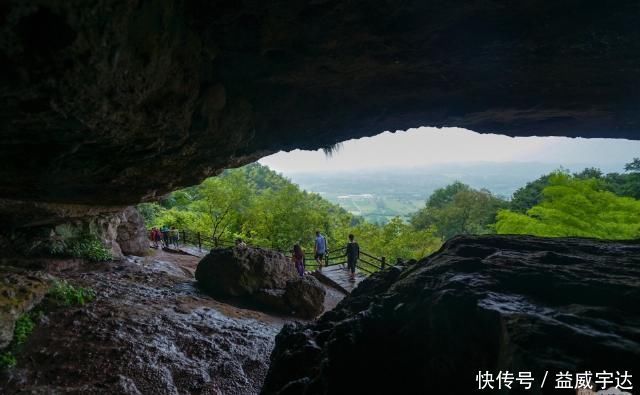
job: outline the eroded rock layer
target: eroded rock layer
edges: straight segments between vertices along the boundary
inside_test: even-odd
[[[640,98],[640,30],[636,28],[640,10],[634,1],[598,2],[532,0],[515,4],[485,1],[463,3],[442,1],[332,0],[281,2],[182,0],[123,1],[9,0],[0,4],[0,198],[100,205],[124,205],[151,199],[184,185],[192,185],[225,167],[241,165],[278,149],[317,148],[350,138],[419,126],[458,126],[513,135],[552,135],[638,138],[638,102]]]
[[[365,281],[333,310],[324,314],[318,321],[303,325],[286,325],[278,336],[271,358],[272,363],[263,390],[265,394],[399,393],[469,393],[478,388],[476,373],[488,371],[495,377],[499,371],[533,372],[535,393],[553,393],[558,372],[578,373],[587,371],[596,372],[637,372],[640,367],[640,243],[609,243],[586,239],[543,239],[531,237],[454,237],[439,252],[417,263],[380,272]],[[549,372],[546,386],[539,390],[545,371]],[[528,393],[515,384],[512,393]]]

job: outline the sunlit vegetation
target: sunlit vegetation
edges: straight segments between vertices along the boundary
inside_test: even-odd
[[[592,237],[606,239],[632,239],[640,237],[640,201],[629,197],[619,196],[609,191],[606,184],[599,178],[584,178],[558,172],[549,176],[547,184],[542,190],[540,202],[523,213],[507,210],[499,211],[496,226],[497,232],[503,234],[527,234],[552,237],[569,236]]]
[[[199,185],[174,192],[161,202],[141,204],[139,208],[149,226],[174,226],[179,229],[221,239],[242,238],[250,244],[289,251],[294,243],[299,243],[308,251],[312,250],[314,233],[319,230],[327,236],[330,248],[345,245],[348,233],[354,233],[364,251],[387,260],[421,258],[438,249],[444,240],[463,234],[528,234],[540,236],[579,236],[609,239],[627,239],[640,237],[640,179],[640,160],[636,159],[627,165],[625,174],[614,173],[606,174],[592,167],[572,175],[562,170],[542,176],[517,190],[509,201],[484,189],[475,189],[459,181],[435,190],[423,207],[410,216],[409,221],[394,217],[384,223],[367,221],[324,199],[320,195],[304,191],[290,181],[266,167],[256,164],[226,171],[220,176],[208,179]]]
[[[220,176],[207,179],[200,185],[175,192],[162,202],[141,204],[139,208],[149,226],[174,226],[180,229],[222,239],[242,238],[250,244],[289,251],[294,243],[300,243],[308,251],[312,251],[315,231],[319,230],[328,237],[330,249],[345,245],[349,233],[354,233],[362,249],[374,255],[394,260],[398,258],[419,258],[437,249],[441,243],[441,239],[433,234],[431,229],[416,230],[399,219],[394,219],[383,225],[371,224],[315,194],[304,191],[285,178],[264,166],[253,164],[239,169],[227,170]]]

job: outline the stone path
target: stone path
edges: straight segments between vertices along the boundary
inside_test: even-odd
[[[356,281],[354,282],[349,281],[349,274],[346,268],[341,265],[337,265],[324,268],[321,271],[317,270],[311,273],[314,276],[324,283],[334,287],[342,291],[347,294],[352,292],[363,279],[367,278],[361,273],[356,270]]]

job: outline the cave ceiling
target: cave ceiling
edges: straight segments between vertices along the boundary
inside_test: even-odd
[[[1,2],[0,59],[0,198],[8,200],[115,206],[151,200],[179,187],[194,184],[224,168],[242,165],[279,150],[324,148],[340,141],[419,126],[455,126],[513,136],[550,135],[638,139],[640,92],[640,6],[634,1],[598,2],[570,1],[391,1],[369,0],[335,1],[255,1],[153,0],[139,1],[23,0]]]

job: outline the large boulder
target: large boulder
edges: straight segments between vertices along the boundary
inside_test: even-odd
[[[146,255],[149,249],[149,241],[144,223],[144,219],[135,207],[129,207],[119,214],[120,222],[117,227],[116,236],[116,240],[123,254],[128,255],[134,255],[139,256]]]
[[[215,296],[243,296],[249,301],[273,311],[309,319],[322,313],[324,306],[325,288],[314,278],[307,276],[301,278],[297,273],[291,261],[281,253],[275,251],[252,247],[240,248],[234,248],[214,249],[199,263],[195,275],[201,288]]]
[[[318,316],[323,310],[324,301],[326,293],[325,289],[316,278],[309,276],[305,276],[287,282],[284,299],[288,307],[298,316],[305,318],[312,318]]]
[[[202,288],[215,295],[240,296],[253,294],[262,289],[285,289],[288,281],[298,278],[294,265],[284,254],[271,250],[247,247],[248,248],[222,248],[214,249],[200,261],[196,270],[195,277]]]
[[[583,239],[547,239],[531,237],[478,236],[453,238],[439,252],[417,263],[388,269],[371,276],[337,306],[312,323],[286,325],[277,337],[270,369],[263,388],[264,394],[399,393],[470,393],[478,389],[477,371],[490,372],[495,380],[498,371],[508,371],[518,377],[520,372],[531,372],[534,379],[533,393],[553,393],[558,372],[580,373],[590,371],[596,380],[596,372],[638,373],[640,357],[640,243],[617,243]],[[524,387],[514,380],[512,393],[524,393]],[[548,375],[544,388],[540,389],[546,371]]]

